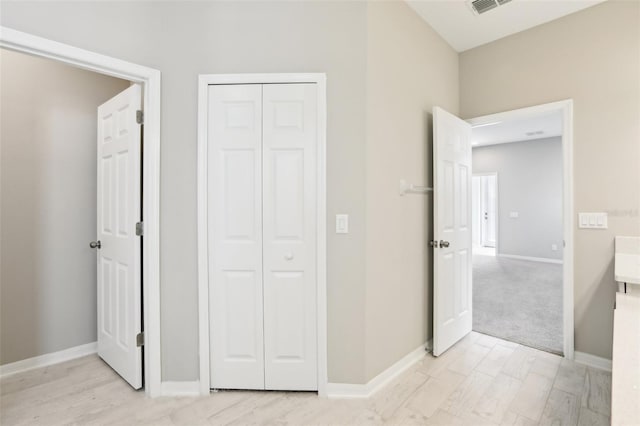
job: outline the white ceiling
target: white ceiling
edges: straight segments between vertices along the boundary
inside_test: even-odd
[[[546,138],[562,135],[562,116],[561,112],[555,112],[514,120],[500,122],[490,125],[477,126],[472,129],[472,134],[471,139],[473,147],[488,145]]]
[[[600,3],[606,0],[513,0],[480,15],[475,15],[469,4],[466,0],[406,0],[409,5],[437,32],[457,51],[461,52],[556,19]]]

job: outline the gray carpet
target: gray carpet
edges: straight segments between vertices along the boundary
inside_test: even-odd
[[[562,327],[562,265],[479,255],[473,255],[473,330],[539,349],[561,354],[563,350]]]

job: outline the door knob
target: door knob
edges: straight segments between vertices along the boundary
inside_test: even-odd
[[[449,247],[450,243],[447,241],[440,240],[440,248],[445,248]]]
[[[294,256],[293,254],[289,252],[290,253],[286,253],[284,257],[285,259],[286,260],[290,261],[291,260],[295,257]]]
[[[98,241],[93,241],[89,243],[90,248],[95,249],[95,248],[100,249],[101,247],[101,243],[98,239]]]

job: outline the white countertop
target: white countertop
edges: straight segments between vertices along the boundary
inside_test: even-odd
[[[623,253],[616,253],[614,263],[615,261],[614,269],[615,281],[620,282],[624,282],[634,284],[640,284],[640,255]]]
[[[620,282],[624,282],[632,284],[640,284],[640,237],[633,237],[619,236],[615,238],[615,250],[614,269],[615,281]]]
[[[611,421],[612,425],[640,425],[640,297],[616,292],[616,308],[614,312],[614,327],[612,373],[612,402]]]

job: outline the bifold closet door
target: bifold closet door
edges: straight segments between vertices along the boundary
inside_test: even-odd
[[[262,236],[262,87],[258,85],[222,85],[209,87],[208,157],[208,209],[210,292],[210,371],[211,387],[225,389],[264,389],[263,297]]]
[[[211,386],[215,388],[288,390],[317,390],[317,383],[316,208],[317,90],[315,84],[259,84],[253,85],[212,85],[209,90],[208,157],[209,212],[210,328]]]
[[[263,228],[265,388],[273,390],[317,390],[316,263],[316,179],[317,119],[316,84],[270,84],[263,87]]]

